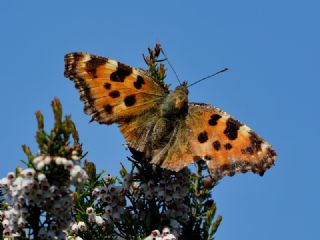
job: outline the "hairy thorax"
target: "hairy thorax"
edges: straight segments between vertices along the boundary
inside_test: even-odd
[[[187,114],[188,110],[188,91],[187,87],[184,83],[183,85],[177,87],[174,91],[167,95],[161,107],[161,117],[169,119],[184,117]]]
[[[170,141],[170,140],[175,133],[174,131],[178,129],[177,127],[185,118],[188,112],[188,93],[187,86],[184,84],[175,89],[175,90],[166,96],[160,108],[160,117],[157,121],[153,129],[152,136],[152,141],[151,149],[156,152],[159,149],[163,149]]]

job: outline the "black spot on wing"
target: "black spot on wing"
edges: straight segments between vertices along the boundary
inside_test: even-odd
[[[208,139],[208,135],[206,131],[201,132],[198,136],[198,141],[201,143],[205,143]]]
[[[104,110],[109,114],[113,113],[112,112],[112,108],[113,109],[111,105],[109,104],[107,104],[104,106]]]
[[[112,91],[109,93],[109,95],[110,97],[115,98],[119,97],[120,96],[120,92],[116,90]]]
[[[86,68],[87,72],[93,76],[94,77],[96,77],[96,69],[101,65],[102,65],[106,64],[107,60],[107,59],[99,57],[93,56],[92,55],[90,60],[86,62]]]
[[[111,84],[110,83],[106,83],[105,82],[104,87],[106,90],[110,90],[111,88]]]
[[[228,150],[232,149],[232,145],[230,143],[226,143],[224,146],[226,150]]]
[[[125,96],[124,102],[127,107],[133,106],[135,104],[136,100],[135,95],[130,95],[126,97]]]
[[[254,154],[254,151],[252,147],[248,147],[246,148],[241,150],[242,153],[245,154]]]
[[[238,132],[239,128],[243,125],[240,122],[230,117],[227,121],[226,124],[226,129],[224,130],[224,134],[231,140],[235,140],[238,136]]]
[[[142,77],[139,75],[138,74],[136,81],[134,83],[134,87],[137,89],[141,89],[143,84],[145,84],[145,82],[143,78],[144,77]]]
[[[214,141],[212,145],[213,145],[213,148],[217,151],[219,151],[221,147],[221,143],[217,140],[215,141]]]
[[[112,73],[111,72],[110,79],[111,81],[120,82],[124,82],[125,78],[131,74],[132,72],[132,68],[124,64],[120,63],[118,63],[118,66],[116,71]]]
[[[217,125],[218,121],[221,117],[219,114],[215,114],[211,115],[211,117],[208,122],[209,125],[213,126]]]

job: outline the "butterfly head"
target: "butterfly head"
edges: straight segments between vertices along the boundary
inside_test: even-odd
[[[188,91],[187,84],[183,83],[179,86],[173,91],[168,94],[165,99],[161,109],[162,115],[168,117],[172,116],[173,117],[178,115],[182,115],[183,113],[187,113],[188,105]]]

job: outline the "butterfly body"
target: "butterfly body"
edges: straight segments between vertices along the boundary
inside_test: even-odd
[[[84,104],[85,112],[91,116],[96,122],[107,124],[117,123],[129,146],[144,153],[151,163],[171,170],[178,171],[192,163],[201,160],[206,161],[208,169],[213,177],[218,179],[226,175],[232,175],[238,172],[252,171],[261,175],[274,164],[276,154],[271,146],[248,127],[220,109],[207,104],[189,102],[187,84],[183,83],[171,92],[162,84],[150,76],[148,72],[137,69],[110,59],[83,53],[72,53],[65,56],[65,76],[73,80],[80,93],[80,97]]]

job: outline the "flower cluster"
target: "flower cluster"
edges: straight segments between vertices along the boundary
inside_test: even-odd
[[[120,231],[114,231],[117,225],[123,223],[122,215],[125,211],[126,201],[125,195],[126,193],[125,189],[117,183],[118,181],[116,177],[112,177],[108,175],[101,179],[101,174],[96,175],[94,164],[87,161],[85,161],[84,167],[88,173],[89,177],[88,181],[84,184],[84,188],[77,192],[75,201],[76,203],[75,209],[77,214],[76,221],[71,224],[68,230],[68,236],[72,239],[82,240],[80,239],[94,238],[99,239],[103,236],[107,239],[113,239],[116,235],[120,240],[119,235]],[[85,199],[81,197],[85,195]]]
[[[30,227],[30,222],[40,217],[44,219],[42,226],[39,230],[38,235],[40,239],[65,239],[63,230],[68,227],[72,218],[72,211],[73,203],[70,189],[71,185],[77,186],[87,179],[86,172],[80,166],[78,160],[70,160],[61,157],[39,156],[33,159],[34,168],[18,169],[16,174],[11,172],[4,178],[0,180],[0,187],[6,191],[6,201],[12,203],[8,208],[2,212],[3,218],[2,224],[4,229],[3,232],[4,235],[21,235],[23,228]]]
[[[95,203],[98,208],[102,209],[102,216],[108,223],[117,222],[121,220],[121,215],[124,211],[124,207],[126,204],[125,194],[125,190],[121,186],[117,186],[115,179],[108,175],[104,180],[104,185],[96,187],[93,191],[92,194],[95,199]]]
[[[147,218],[159,218],[158,224],[165,224],[171,228],[173,233],[178,236],[182,234],[182,227],[181,223],[185,223],[189,221],[190,208],[186,204],[186,198],[189,194],[190,178],[190,171],[186,168],[179,172],[175,172],[159,168],[153,171],[153,175],[150,175],[150,178],[143,178],[139,172],[124,175],[123,188],[127,189],[126,197],[130,200],[130,202],[135,204],[133,212],[131,210],[132,218],[142,222],[143,225]],[[153,213],[151,217],[150,213]]]
[[[83,238],[80,236],[88,230],[88,228],[85,222],[81,221],[78,222],[73,222],[75,223],[71,224],[69,231],[69,237],[73,237],[72,239],[78,240],[82,240]],[[92,227],[95,223],[97,227],[103,227],[106,223],[104,219],[100,216],[96,214],[94,208],[92,207],[90,207],[86,209],[86,213],[88,217],[87,220],[87,221]]]
[[[138,191],[143,194],[145,199],[150,200],[154,199],[160,203],[165,203],[166,208],[165,215],[170,221],[169,225],[175,230],[178,234],[181,227],[176,219],[182,222],[188,221],[189,217],[189,210],[188,206],[184,203],[185,199],[189,192],[189,174],[190,176],[189,170],[186,168],[181,171],[176,173],[171,171],[166,170],[162,170],[162,175],[161,179],[157,182],[150,180],[146,183],[140,183],[140,184],[137,190]]]
[[[172,233],[177,236],[181,235],[182,231],[182,227],[181,223],[186,223],[189,219],[190,208],[185,204],[185,200],[189,193],[190,180],[189,175],[189,170],[185,169],[178,173],[158,168],[153,179],[142,179],[140,174],[134,171],[124,174],[121,182],[117,177],[105,176],[103,179],[96,181],[96,177],[89,177],[88,188],[91,184],[96,184],[91,193],[92,200],[87,199],[88,206],[84,212],[80,209],[78,221],[73,223],[69,229],[69,236],[80,239],[84,239],[88,236],[98,236],[97,232],[112,228],[113,230],[109,236],[113,234],[124,239],[128,238],[131,235],[124,235],[122,231],[136,231],[141,236],[145,236],[146,231],[145,226],[151,217],[158,220],[158,224],[169,226],[172,230]],[[167,232],[165,227],[159,239],[175,239],[173,235]],[[79,193],[78,198],[84,194]],[[77,202],[83,202],[80,198]],[[89,166],[86,162],[84,166]],[[130,222],[129,226],[126,222]]]

